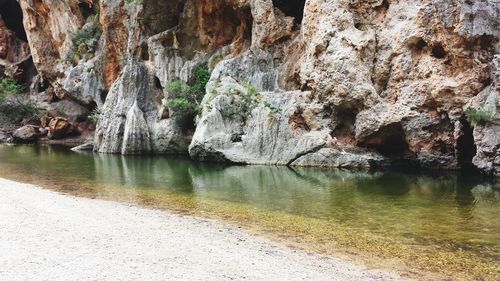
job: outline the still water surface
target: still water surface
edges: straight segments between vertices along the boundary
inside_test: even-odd
[[[392,258],[416,270],[428,270],[456,277],[495,280],[500,276],[500,186],[475,176],[455,174],[424,175],[393,172],[357,173],[327,169],[256,166],[232,166],[210,163],[197,163],[180,157],[128,157],[87,153],[75,153],[61,148],[45,146],[14,146],[0,145],[0,177],[38,184],[60,191],[82,196],[123,201],[154,208],[166,209],[224,220],[257,231],[286,242],[326,254],[336,253],[341,249],[359,255],[378,256],[382,258]]]

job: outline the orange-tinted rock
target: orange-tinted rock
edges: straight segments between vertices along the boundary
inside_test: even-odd
[[[73,125],[68,121],[68,119],[60,117],[55,117],[50,120],[48,127],[48,137],[51,139],[58,139],[66,137],[74,133],[75,129]]]
[[[30,54],[29,45],[25,42],[16,37],[15,33],[8,28],[5,23],[0,16],[0,65],[13,65],[21,62],[31,55]]]
[[[123,6],[123,1],[100,1],[100,22],[102,30],[102,36],[104,41],[103,58],[103,74],[105,86],[108,90],[110,88],[113,82],[117,79],[122,68],[122,64],[127,59],[127,52],[128,31],[125,25],[128,19],[127,13]]]
[[[58,60],[63,59],[70,52],[72,47],[71,40],[71,34],[79,28],[83,24],[84,20],[81,14],[77,1],[36,0],[38,1],[19,1],[23,12],[23,20],[25,29],[28,39],[34,63],[39,73],[44,77],[52,80],[65,74],[59,73],[56,67]]]

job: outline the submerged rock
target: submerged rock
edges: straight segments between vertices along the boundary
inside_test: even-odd
[[[290,164],[294,166],[314,166],[355,170],[368,170],[374,167],[379,167],[385,165],[387,161],[382,155],[364,150],[356,149],[334,148],[323,148],[315,152],[302,156]]]
[[[76,152],[83,151],[93,151],[94,145],[94,143],[92,142],[88,142],[81,145],[71,148],[71,150]]]

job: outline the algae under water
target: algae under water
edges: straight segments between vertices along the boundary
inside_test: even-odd
[[[378,264],[390,261],[403,264],[415,271],[428,271],[459,279],[500,280],[500,185],[470,175],[443,173],[430,175],[392,172],[351,172],[328,169],[277,167],[269,166],[234,166],[210,163],[197,163],[181,157],[163,156],[141,156],[131,157],[72,152],[61,148],[46,146],[20,146],[0,145],[0,177],[39,185],[59,191],[75,195],[127,202],[153,208],[164,209],[227,221],[286,243],[325,254],[352,253],[362,256],[381,258]]]

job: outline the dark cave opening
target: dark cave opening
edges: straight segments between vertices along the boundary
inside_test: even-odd
[[[400,123],[395,123],[380,129],[377,133],[364,143],[364,146],[375,150],[382,155],[394,159],[405,159],[409,152],[409,147],[406,138],[405,133]]]
[[[23,16],[21,8],[19,4],[16,0],[5,0],[0,2],[0,16],[3,20],[8,29],[12,30],[20,40],[27,41],[27,36],[24,28],[23,21]]]
[[[457,148],[456,146],[457,159],[459,163],[462,168],[468,168],[473,166],[472,161],[477,152],[477,148],[474,140],[473,133],[473,128],[470,124],[465,117],[459,119],[462,126],[462,134],[457,140]]]
[[[140,56],[143,61],[148,61],[149,59],[149,47],[147,43],[148,42],[143,42],[140,46]]]
[[[184,10],[185,0],[156,1],[152,0],[143,0],[143,10],[140,16],[140,21],[144,26],[148,34],[153,35],[170,29],[179,25],[182,14]]]
[[[101,103],[103,103],[104,104],[106,100],[108,92],[105,90],[100,90],[100,97]]]
[[[154,79],[155,87],[163,92],[163,88],[161,82],[159,78],[155,76]]]
[[[273,0],[273,5],[281,11],[287,16],[292,17],[295,19],[295,24],[301,24],[302,22],[304,11],[305,4],[306,0]]]
[[[432,56],[439,59],[442,59],[446,57],[447,53],[444,48],[441,44],[437,44],[432,47]]]
[[[408,151],[408,147],[407,143],[402,136],[398,134],[393,134],[395,135],[388,136],[383,143],[376,147],[376,150],[381,154],[385,156],[392,157],[403,158],[407,151]]]
[[[356,117],[360,111],[354,108],[348,107],[346,108],[338,108],[336,111],[336,115],[337,125],[333,131],[332,130],[331,136],[336,138],[343,143],[347,143],[354,142],[355,138],[355,125]]]
[[[48,80],[41,79],[36,83],[35,88],[36,92],[39,93],[46,91],[51,85]],[[39,77],[41,77],[40,75]]]
[[[92,15],[96,14],[96,5],[99,5],[97,4],[93,4],[95,5],[85,2],[79,2],[78,5],[81,13],[84,19],[86,20]]]

